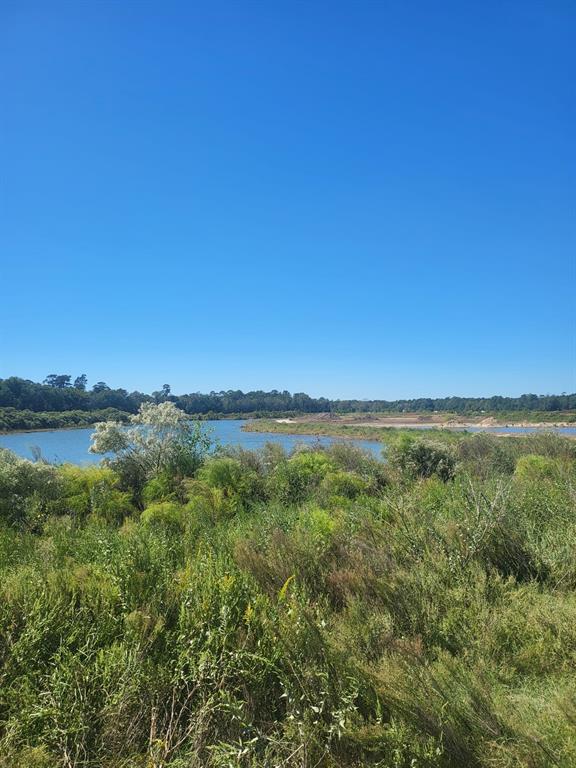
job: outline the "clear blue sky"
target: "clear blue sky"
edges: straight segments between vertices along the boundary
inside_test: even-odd
[[[49,373],[87,373],[90,380],[149,391],[169,381],[174,391],[273,388],[333,396],[382,397],[543,393],[575,390],[576,114],[576,5],[573,1],[335,2],[76,2],[5,0],[0,4],[0,376],[19,375],[37,380]]]

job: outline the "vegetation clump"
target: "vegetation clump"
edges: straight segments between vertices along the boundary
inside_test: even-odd
[[[576,493],[576,460],[572,443],[557,437],[505,440],[479,435],[442,444],[426,439],[397,442],[382,462],[346,443],[286,453],[276,444],[257,452],[210,447],[203,431],[183,422],[169,403],[144,407],[128,428],[108,424],[97,427],[93,445],[107,454],[106,463],[86,468],[31,463],[0,450],[0,768],[230,768],[461,768],[541,768],[576,765]]]
[[[387,454],[390,464],[398,469],[403,475],[415,478],[429,478],[435,475],[445,482],[454,478],[456,471],[456,458],[453,452],[445,445],[431,441],[414,439],[410,436],[405,436],[401,441],[393,445]]]

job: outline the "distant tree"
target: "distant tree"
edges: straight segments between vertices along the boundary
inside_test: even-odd
[[[165,384],[150,396],[139,392],[128,393],[125,389],[112,389],[104,382],[97,382],[88,392],[85,374],[78,376],[72,385],[70,376],[50,374],[42,384],[15,377],[0,380],[0,408],[8,407],[35,412],[64,412],[74,410],[98,410],[109,407],[135,414],[142,402],[172,402],[189,414],[211,414],[288,413],[292,412],[307,413],[331,412],[338,413],[381,411],[401,412],[412,411],[472,413],[534,411],[560,412],[576,410],[576,393],[563,393],[559,395],[524,394],[517,398],[496,396],[483,398],[448,397],[435,399],[425,398],[392,401],[380,400],[330,400],[322,397],[313,398],[306,394],[275,390],[269,392],[230,390],[203,394],[198,392],[174,396],[169,385]]]
[[[44,384],[56,388],[61,389],[71,387],[71,375],[63,375],[49,374],[44,381]]]
[[[86,390],[87,382],[87,378],[86,374],[82,374],[75,379],[73,385],[75,389],[78,389],[84,391]]]
[[[164,384],[161,389],[162,390],[152,392],[152,396],[157,403],[163,402],[167,400],[171,393],[171,388],[169,384]]]

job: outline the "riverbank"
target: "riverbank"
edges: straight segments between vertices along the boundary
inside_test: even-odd
[[[0,430],[0,436],[13,435],[30,434],[39,433],[62,432],[74,431],[86,429],[94,426],[96,424],[93,423],[89,424],[80,424],[71,426],[53,427],[18,429],[12,429],[8,430],[4,429]]]
[[[331,412],[299,414],[292,412],[271,412],[189,414],[190,419],[204,421],[248,420],[261,426],[251,427],[245,431],[264,431],[283,432],[287,434],[322,434],[380,440],[372,431],[386,429],[423,429],[441,431],[462,431],[478,428],[539,428],[576,428],[576,413],[569,411],[551,413],[542,411],[524,412],[493,414],[481,413],[464,416],[452,412],[440,413],[419,412],[407,413],[375,412],[339,414]],[[110,420],[128,423],[131,413],[114,408],[108,408],[95,411],[51,411],[39,412],[5,407],[0,409],[0,434],[7,434],[90,428],[97,422]],[[269,429],[261,425],[272,425]]]
[[[115,409],[105,409],[98,411],[79,411],[45,412],[21,411],[11,408],[0,408],[0,435],[82,429],[93,427],[96,423],[104,421],[116,421],[127,424],[133,414]],[[260,418],[261,414],[250,415],[224,414],[213,416],[208,416],[204,414],[190,414],[190,420],[206,421],[235,420],[250,418]]]
[[[118,421],[124,423],[128,422],[130,414],[114,408],[109,408],[93,411],[82,411],[78,410],[72,411],[52,412],[48,411],[40,412],[10,408],[0,408],[0,434],[11,434],[21,432],[33,432],[72,429],[86,429],[101,421]]]
[[[242,431],[292,435],[323,436],[364,440],[384,443],[388,444],[397,440],[404,434],[413,432],[414,428],[402,427],[368,426],[334,422],[298,421],[260,419],[248,422],[242,427]],[[426,431],[429,436],[443,442],[453,442],[468,434],[464,431],[443,429],[430,427]]]
[[[286,418],[272,417],[279,423],[293,424],[310,423],[329,423],[363,427],[423,428],[428,427],[457,429],[505,427],[540,428],[567,428],[576,426],[576,413],[569,411],[550,413],[535,411],[536,412],[498,413],[460,414],[451,412],[441,413],[416,412],[408,413],[358,413],[340,414],[331,412],[314,414],[303,414]]]
[[[522,436],[523,432],[507,432],[506,429],[531,430],[539,430],[543,432],[553,429],[575,429],[574,424],[559,424],[517,423],[512,425],[474,422],[419,422],[390,418],[369,422],[335,418],[323,420],[301,418],[297,419],[261,419],[248,422],[242,427],[243,431],[292,435],[325,436],[367,440],[389,444],[408,434],[414,435],[417,430],[425,433],[428,438],[447,443],[455,442],[478,431],[485,430],[494,436]],[[574,439],[576,435],[568,434],[564,436]]]

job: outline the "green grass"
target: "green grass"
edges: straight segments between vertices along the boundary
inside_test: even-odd
[[[272,768],[541,768],[576,765],[576,459],[574,443],[549,434],[504,441],[485,435],[437,441],[434,434],[396,436],[386,465],[343,441],[330,448],[285,455],[277,445],[254,453],[235,448],[207,459],[194,477],[155,479],[145,487],[146,508],[140,512],[113,469],[36,466],[0,452],[0,768]]]
[[[340,437],[375,441],[387,444],[394,443],[405,435],[414,435],[414,429],[407,428],[358,426],[337,422],[311,420],[304,422],[282,423],[272,419],[259,419],[245,423],[242,427],[243,431],[256,432],[290,434],[317,435]],[[464,432],[439,428],[426,428],[425,433],[428,438],[448,443],[454,443],[463,438]]]

